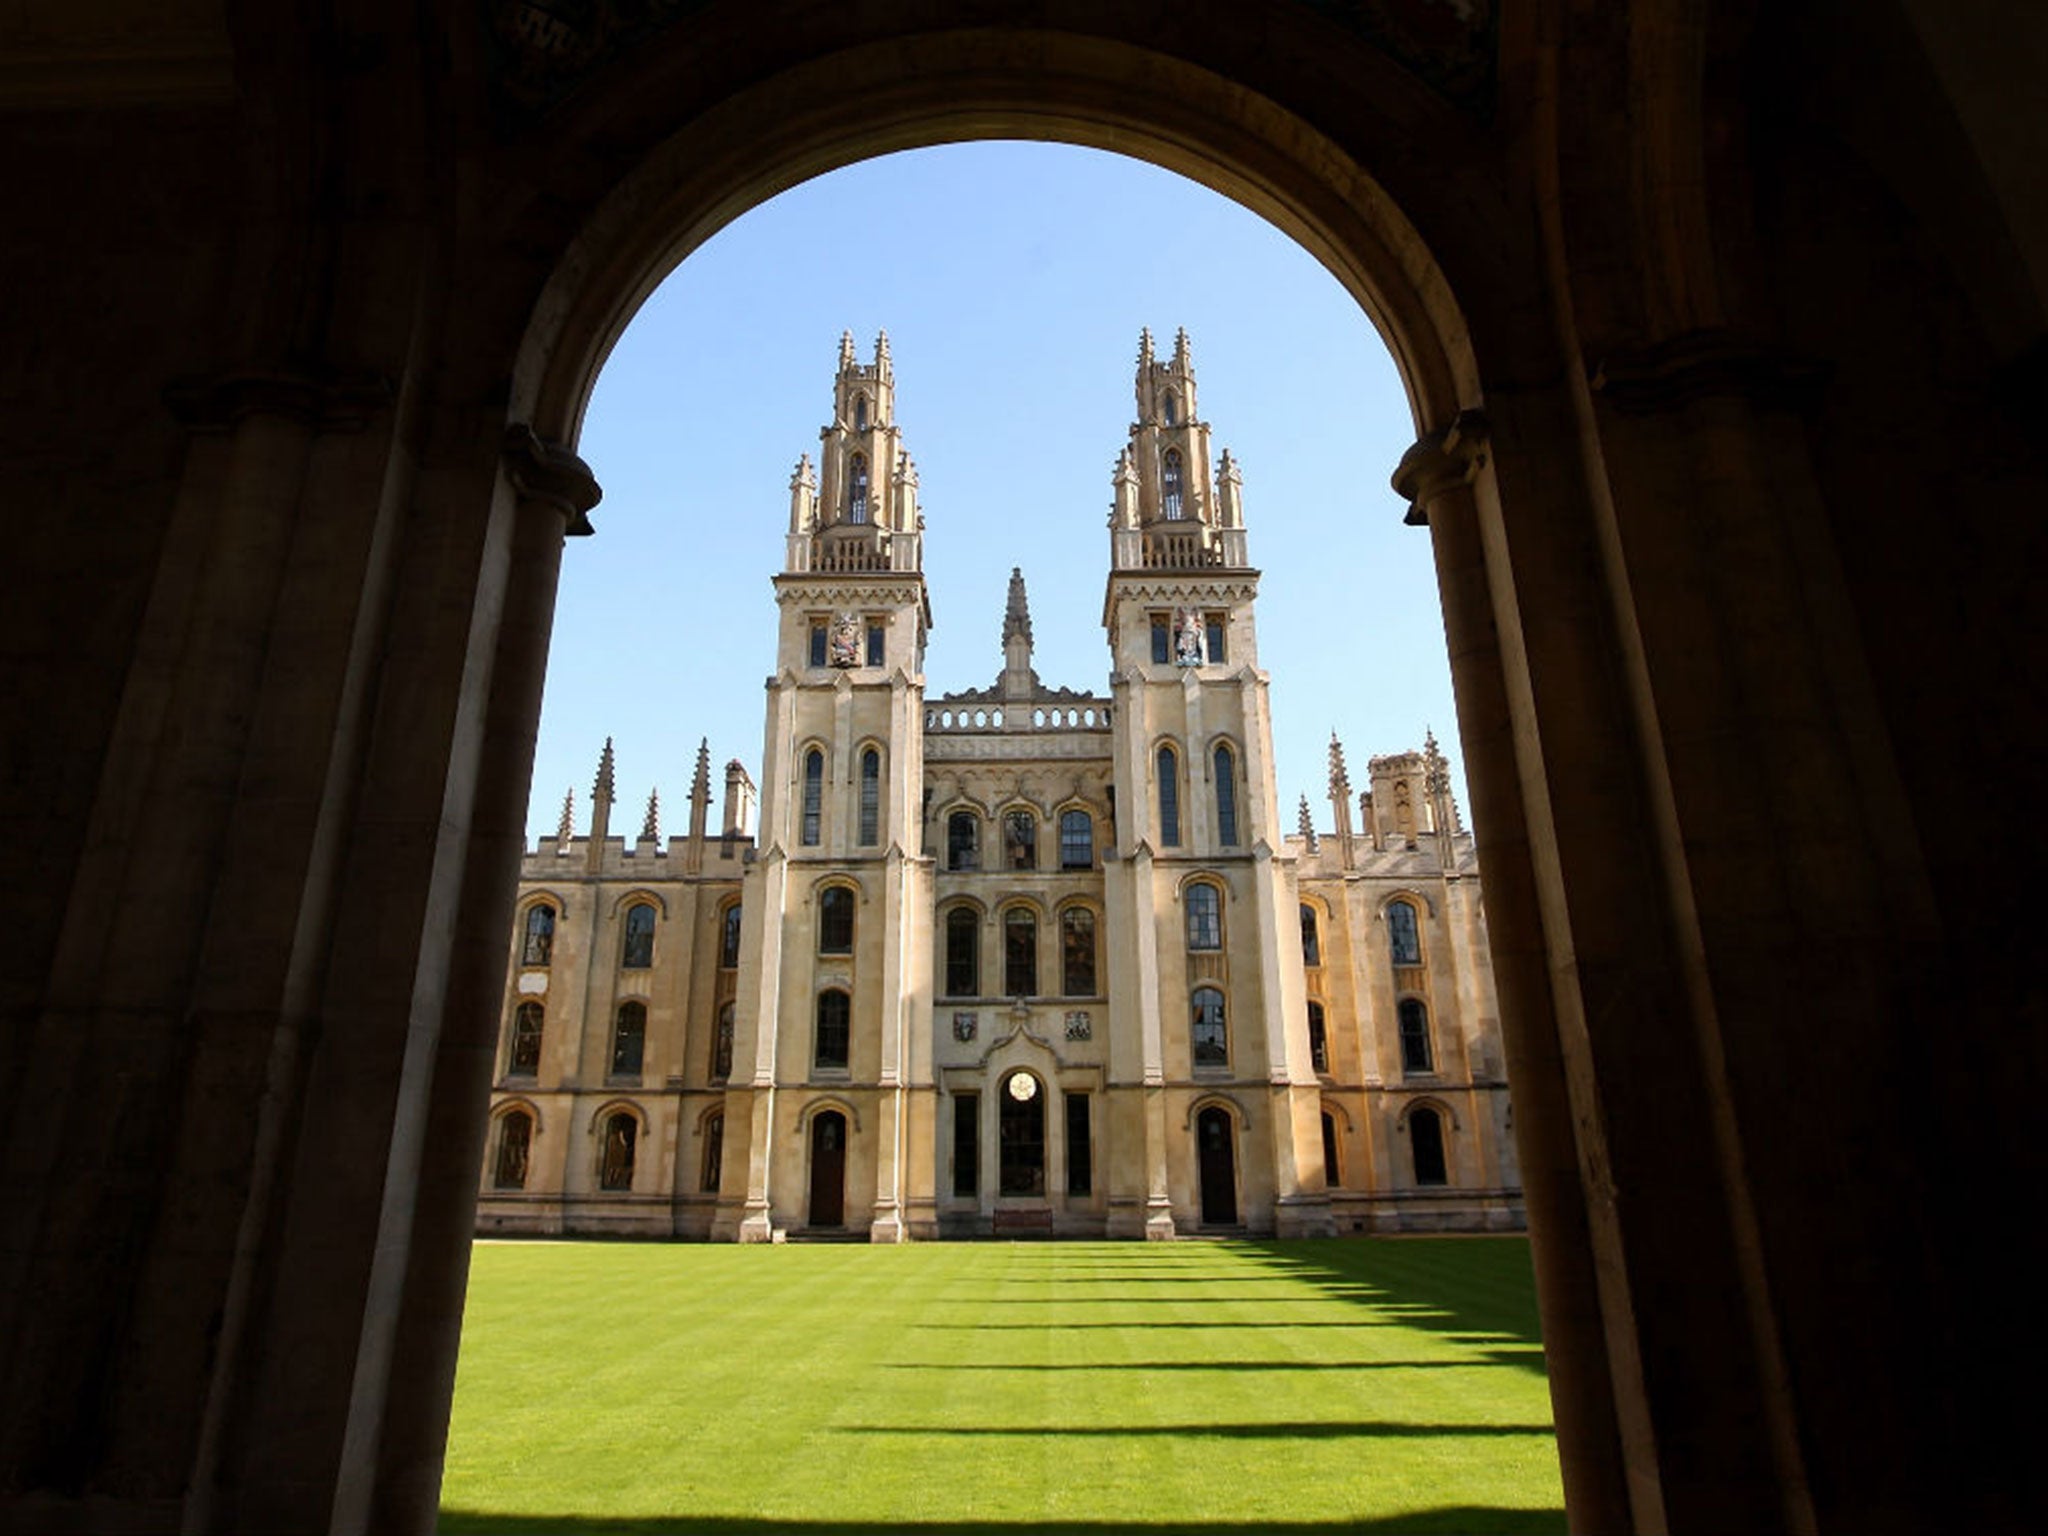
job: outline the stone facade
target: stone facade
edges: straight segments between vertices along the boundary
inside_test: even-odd
[[[610,835],[615,769],[606,743],[587,837],[563,827],[523,860],[478,1218],[483,1232],[597,1232],[766,1242],[786,1233],[850,1234],[878,1241],[1016,1233],[1163,1238],[1190,1232],[1319,1233],[1519,1228],[1523,1215],[1477,864],[1436,747],[1373,760],[1356,831],[1342,746],[1330,745],[1331,831],[1282,829],[1238,471],[1226,450],[1213,468],[1185,335],[1160,359],[1145,335],[1137,364],[1137,421],[1115,470],[1105,619],[1112,669],[1104,695],[1046,686],[1035,673],[1024,577],[1014,571],[1002,627],[1003,668],[990,687],[926,699],[922,662],[929,621],[915,468],[901,444],[886,337],[864,364],[844,338],[819,465],[802,459],[793,478],[775,672],[769,679],[759,832],[746,768],[728,764],[721,828],[710,831],[710,751],[699,750],[687,836],[661,840],[655,801],[635,842]]]

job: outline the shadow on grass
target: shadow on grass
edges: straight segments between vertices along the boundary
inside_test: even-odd
[[[1546,1375],[1526,1247],[1520,1240],[1484,1238],[1418,1238],[1390,1242],[1350,1239],[1242,1243],[1239,1251],[1257,1254],[1272,1270],[1313,1285],[1327,1297],[1367,1305],[1402,1326],[1427,1330],[1458,1344],[1484,1347],[1494,1362],[1516,1364],[1539,1375]],[[1514,1284],[1498,1287],[1448,1286],[1427,1262],[1416,1262],[1431,1242],[1481,1245],[1505,1277],[1514,1265]]]
[[[1170,1530],[1188,1536],[1386,1536],[1551,1536],[1566,1530],[1563,1511],[1471,1506],[1449,1506],[1357,1521],[1192,1523],[1182,1520],[1147,1523],[1110,1521],[996,1522],[856,1522],[706,1517],[611,1518],[549,1514],[507,1515],[451,1509],[441,1511],[439,1530],[445,1536],[1133,1536]]]
[[[1491,1358],[1480,1360],[1382,1360],[1343,1362],[1288,1360],[1246,1361],[1149,1361],[880,1363],[876,1368],[889,1371],[1038,1373],[1053,1372],[1259,1372],[1284,1374],[1389,1370],[1460,1370],[1489,1366],[1526,1366],[1529,1362],[1511,1351],[1490,1351]]]
[[[1188,1441],[1207,1439],[1312,1441],[1359,1438],[1410,1438],[1455,1439],[1475,1437],[1551,1437],[1555,1432],[1550,1424],[1419,1423],[1395,1421],[1290,1421],[1230,1423],[1202,1422],[1166,1425],[1036,1426],[885,1425],[847,1425],[834,1427],[832,1433],[871,1436],[919,1436],[976,1438],[1083,1439],[1169,1438]]]

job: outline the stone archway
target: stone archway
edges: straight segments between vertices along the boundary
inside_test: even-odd
[[[1410,385],[1418,438],[1398,477],[1432,531],[1475,805],[1572,1519],[1582,1529],[1898,1529],[2006,1522],[2033,1503],[2016,1430],[1952,1414],[1955,1360],[2020,1389],[1998,1337],[2001,1215],[2041,1168],[2029,1124],[2043,1002],[2008,956],[2030,951],[2031,803],[2042,735],[2027,645],[1985,618],[2043,607],[2028,508],[2048,494],[2037,423],[2048,233],[1988,100],[2017,120],[2032,86],[2003,72],[2043,22],[1802,0],[1768,30],[1738,5],[1182,6],[1173,10],[991,0],[965,28],[950,0],[791,10],[714,0],[629,37],[587,37],[548,8],[370,0],[329,17],[199,5],[108,59],[58,21],[9,81],[23,233],[0,253],[0,291],[33,297],[8,342],[32,403],[7,422],[20,504],[47,510],[15,561],[17,658],[0,739],[35,744],[4,783],[19,879],[7,887],[5,1345],[11,1400],[0,1409],[8,1519],[27,1529],[430,1530],[555,565],[597,492],[573,451],[582,401],[607,344],[660,273],[726,218],[808,173],[908,144],[1008,132],[1130,151],[1204,179],[1287,227],[1372,310]]]

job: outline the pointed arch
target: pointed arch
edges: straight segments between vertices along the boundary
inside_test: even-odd
[[[1161,498],[1163,518],[1168,521],[1184,520],[1184,460],[1178,448],[1168,448],[1161,457]]]

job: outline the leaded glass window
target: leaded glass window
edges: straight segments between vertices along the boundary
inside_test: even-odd
[[[1094,912],[1086,907],[1073,906],[1065,909],[1060,917],[1063,991],[1066,996],[1095,996],[1097,987],[1096,942],[1096,922]]]
[[[1302,946],[1304,965],[1310,969],[1321,966],[1318,917],[1314,908],[1305,903],[1299,907]]]
[[[1322,1003],[1312,1000],[1307,1003],[1309,1043],[1312,1066],[1317,1073],[1327,1073],[1329,1069],[1329,1060],[1325,1011]]]
[[[979,952],[980,914],[970,907],[955,907],[947,913],[945,932],[946,995],[952,997],[972,997],[980,994]]]
[[[855,897],[853,891],[843,886],[832,886],[820,895],[819,910],[818,948],[821,954],[851,954],[853,947]]]
[[[1163,847],[1178,847],[1181,841],[1179,797],[1179,779],[1177,755],[1171,746],[1160,746],[1156,755],[1158,789],[1160,842]]]
[[[1086,810],[1071,809],[1062,813],[1060,820],[1060,860],[1062,869],[1087,869],[1093,866],[1094,855],[1092,817]]]
[[[830,1069],[846,1069],[850,1058],[850,995],[843,991],[832,989],[820,993],[817,1004],[814,1061],[816,1067]]]
[[[803,846],[817,846],[821,841],[824,759],[821,751],[814,749],[806,755],[804,762],[801,813],[800,841]]]
[[[515,1011],[507,1071],[507,1076],[530,1077],[537,1075],[540,1062],[544,1023],[544,1008],[539,1002],[527,1001],[519,1004]]]
[[[550,965],[556,918],[555,908],[545,903],[537,903],[529,909],[526,919],[522,951],[522,965],[530,967],[546,967]]]
[[[956,811],[948,818],[947,841],[948,859],[947,866],[949,870],[960,871],[975,870],[978,866],[978,820],[972,812]]]
[[[625,917],[621,964],[624,969],[644,969],[652,966],[656,912],[652,904],[638,903],[628,909]]]
[[[1008,868],[1015,870],[1031,870],[1036,868],[1036,819],[1027,811],[1012,811],[1005,814],[1003,823],[1005,856]]]
[[[600,1187],[607,1191],[628,1191],[633,1185],[639,1125],[631,1113],[620,1111],[610,1115],[605,1122],[600,1167]]]
[[[501,1189],[524,1189],[527,1179],[533,1120],[524,1110],[514,1109],[501,1116],[493,1181],[494,1187]]]
[[[879,750],[871,748],[864,751],[861,761],[859,794],[858,841],[861,846],[873,846],[878,842],[879,826],[881,760]]]
[[[1430,1073],[1433,1069],[1433,1063],[1427,1009],[1422,1001],[1413,997],[1401,999],[1397,1006],[1398,1027],[1403,1071],[1407,1073]]]
[[[1412,1110],[1408,1118],[1415,1182],[1419,1185],[1445,1185],[1448,1181],[1443,1129],[1440,1115],[1432,1108],[1424,1106]]]
[[[1213,762],[1219,846],[1234,847],[1238,845],[1237,789],[1234,756],[1227,746],[1219,745],[1214,751]]]
[[[711,1079],[716,1082],[725,1082],[730,1076],[733,1064],[735,1027],[735,1004],[729,1001],[720,1006],[716,1019],[713,1056],[711,1064]]]
[[[1416,908],[1404,899],[1389,904],[1386,910],[1391,960],[1395,966],[1419,966],[1422,962]]]
[[[854,454],[851,459],[849,471],[848,521],[853,524],[864,524],[868,522],[869,502],[869,480],[867,459],[862,454]]]
[[[1191,951],[1213,951],[1222,949],[1221,914],[1221,894],[1215,885],[1204,882],[1188,886],[1186,895],[1187,948]]]
[[[646,1005],[638,1001],[626,1001],[619,1006],[615,1019],[612,1052],[609,1075],[615,1078],[640,1076],[643,1066],[647,1016]]]
[[[1191,1003],[1191,1045],[1193,1065],[1198,1068],[1226,1067],[1228,1063],[1228,1044],[1224,995],[1219,989],[1204,986],[1193,993]]]
[[[1027,997],[1037,994],[1037,926],[1035,914],[1025,908],[1013,908],[1004,914],[1004,960],[1005,996]]]
[[[1183,473],[1182,457],[1178,450],[1168,449],[1162,459],[1162,501],[1163,515],[1166,520],[1182,520],[1184,516],[1182,483]]]
[[[725,907],[722,912],[719,963],[721,969],[736,969],[739,965],[742,924],[742,904],[735,902]]]
[[[725,1123],[723,1113],[711,1115],[704,1123],[702,1157],[699,1188],[702,1193],[718,1193],[722,1179],[722,1155]]]

